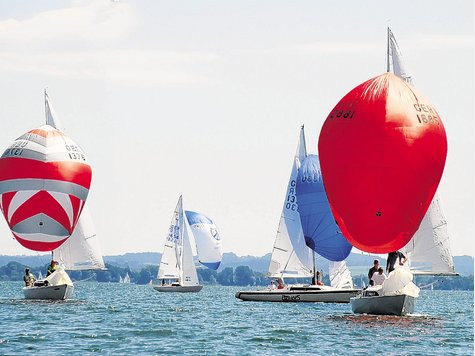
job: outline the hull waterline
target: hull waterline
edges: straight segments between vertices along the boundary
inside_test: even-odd
[[[171,286],[169,285],[161,286],[155,285],[157,286],[153,286],[153,289],[159,292],[174,293],[194,293],[199,292],[201,291],[203,287],[202,285],[190,286]]]
[[[366,296],[351,298],[351,307],[353,312],[357,314],[389,315],[403,316],[404,315],[413,313],[415,305],[415,298],[411,296],[402,294],[404,295],[386,296]]]
[[[287,290],[275,290],[241,291],[236,293],[235,297],[244,301],[278,302],[313,302],[336,303],[349,303],[351,298],[356,296],[362,291],[355,289],[336,289],[334,290],[310,288],[292,288]]]
[[[60,285],[52,286],[44,286],[36,287],[38,286],[28,287],[24,287],[23,291],[25,299],[48,300],[65,300],[71,298],[74,290],[74,286],[65,284]]]

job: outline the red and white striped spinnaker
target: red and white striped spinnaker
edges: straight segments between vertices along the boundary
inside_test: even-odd
[[[50,251],[60,246],[71,235],[78,220],[87,197],[91,181],[92,171],[82,150],[73,140],[60,131],[49,125],[45,125],[28,132],[16,139],[5,151],[0,159],[0,208],[15,238],[20,244],[29,249],[39,251]]]

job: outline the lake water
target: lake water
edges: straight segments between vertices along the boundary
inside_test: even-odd
[[[452,354],[473,355],[473,292],[461,291],[422,291],[416,305],[416,315],[404,317],[377,317],[352,314],[349,304],[297,304],[244,302],[235,299],[234,294],[240,287],[205,286],[198,294],[178,294],[158,293],[148,286],[77,282],[73,300],[62,302],[37,302],[23,300],[20,282],[0,282],[0,354],[80,354],[97,353],[120,354],[219,354],[226,355],[291,353],[298,354],[374,354],[403,355]]]

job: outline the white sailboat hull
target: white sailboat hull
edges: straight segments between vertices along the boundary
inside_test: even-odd
[[[186,286],[160,285],[156,285],[152,287],[157,291],[159,292],[178,293],[194,293],[202,291],[203,285]]]
[[[350,299],[351,307],[353,312],[357,314],[389,315],[403,316],[404,315],[414,313],[415,301],[416,298],[408,295],[402,294],[403,295],[387,296],[361,296]]]
[[[63,284],[60,285],[24,287],[23,291],[25,299],[50,300],[65,300],[71,298],[74,290],[74,285]]]
[[[287,289],[266,290],[248,291],[240,291],[236,293],[235,297],[244,301],[282,302],[313,302],[336,303],[349,303],[351,298],[356,296],[362,291],[357,289],[349,289],[314,286],[307,286],[305,287],[291,287]]]

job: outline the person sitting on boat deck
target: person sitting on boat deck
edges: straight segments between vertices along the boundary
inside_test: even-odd
[[[379,267],[377,272],[374,273],[372,277],[372,281],[373,281],[375,285],[382,285],[383,283],[386,279],[387,278],[385,274],[383,273],[384,271],[382,267]]]
[[[282,279],[281,278],[277,278],[276,283],[277,281],[277,289],[284,289],[285,286]]]
[[[53,260],[51,260],[51,262],[49,266],[48,267],[47,273],[46,277],[47,277],[57,270],[58,268],[58,262],[57,262]]]
[[[373,266],[370,268],[368,273],[369,285],[372,286],[374,285],[374,280],[373,282],[372,278],[375,272],[376,273],[377,273],[379,266],[379,260],[375,259],[373,263]]]
[[[32,287],[36,279],[35,278],[30,272],[29,268],[26,268],[25,271],[25,273],[23,277],[24,282],[26,287]]]
[[[321,279],[322,279],[322,274],[324,274],[319,272],[321,271],[317,271],[316,276],[316,284],[320,286],[323,286],[324,284]]]
[[[395,268],[396,261],[399,259],[399,265],[404,265],[404,264],[407,260],[406,256],[399,251],[395,251],[388,254],[386,270],[390,274]]]

